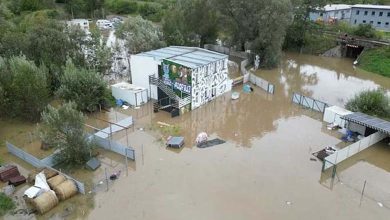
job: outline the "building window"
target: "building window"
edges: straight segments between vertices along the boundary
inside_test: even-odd
[[[390,17],[390,12],[388,12],[387,15],[387,17]]]
[[[389,26],[389,22],[387,22],[386,21],[385,26]]]
[[[380,27],[381,26],[381,22],[377,22],[377,26]]]
[[[321,18],[323,15],[323,13],[320,13]]]
[[[364,15],[368,15],[368,11],[366,11],[365,10]]]
[[[374,16],[375,16],[375,11],[372,11],[371,15]]]
[[[374,22],[372,21],[370,21],[371,26]]]
[[[358,23],[357,22],[356,18],[354,21],[354,24]]]
[[[358,9],[356,12],[356,15],[359,15],[360,11]]]
[[[366,23],[366,20],[363,20],[362,23]]]
[[[379,15],[380,17],[383,16],[383,12],[379,12]]]

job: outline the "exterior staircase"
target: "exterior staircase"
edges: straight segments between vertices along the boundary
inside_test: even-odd
[[[179,98],[181,97],[177,96],[173,89],[165,84],[162,80],[153,76],[149,76],[149,83],[156,86],[161,89],[164,93],[166,93],[168,97],[164,98],[164,99],[158,100],[153,103],[153,108],[156,113],[158,110],[166,108],[171,107],[179,109],[191,103],[191,97],[190,95],[184,98]],[[167,101],[166,99],[170,99],[168,100],[169,105],[162,105],[163,101]]]

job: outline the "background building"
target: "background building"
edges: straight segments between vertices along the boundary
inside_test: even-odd
[[[337,4],[333,4],[324,6],[324,8],[316,10],[310,13],[310,19],[313,21],[322,21],[326,23],[333,23],[337,21],[344,21],[349,23],[354,26],[361,24],[370,24],[375,28],[379,30],[386,31],[390,31],[390,5],[367,5],[359,4],[353,5]]]
[[[331,23],[337,21],[345,21],[349,22],[349,21],[351,14],[351,5],[341,4],[330,4],[332,5],[327,5],[322,8],[310,13],[310,19],[313,21],[323,21],[327,23]]]
[[[368,24],[372,25],[375,29],[386,31],[390,31],[390,6],[380,5],[352,5],[352,10],[350,22],[351,25]]]

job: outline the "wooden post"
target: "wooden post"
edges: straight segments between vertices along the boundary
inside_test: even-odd
[[[106,182],[106,191],[108,191],[108,181],[107,168],[105,168],[105,172]]]
[[[361,194],[360,202],[359,206],[361,206],[362,200],[363,198],[366,185],[366,181],[365,179],[364,183]]]
[[[142,149],[142,165],[144,165],[144,149],[143,144],[141,145]]]
[[[125,158],[126,172],[126,176],[128,176],[128,156],[127,158],[128,152],[128,148],[125,148]]]

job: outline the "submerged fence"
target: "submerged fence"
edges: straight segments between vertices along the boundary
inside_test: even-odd
[[[99,147],[106,149],[127,157],[128,158],[132,160],[135,160],[135,151],[133,148],[129,147],[127,147],[116,142],[115,141],[103,138],[96,135],[91,135],[91,137]]]
[[[72,179],[76,184],[79,192],[83,194],[85,194],[85,188],[84,183],[77,180],[51,167],[55,164],[57,163],[53,160],[55,153],[41,160],[17,147],[12,144],[8,142],[6,142],[6,147],[7,145],[8,152],[28,163],[33,166],[37,168],[40,168],[47,167],[56,171],[62,175],[66,176],[68,179]]]
[[[265,91],[270,94],[274,94],[275,90],[275,85],[265,80],[260,77],[255,75],[246,69],[249,63],[249,53],[235,51],[229,48],[217,45],[207,44],[203,46],[206,49],[233,56],[242,58],[244,59],[240,64],[240,69],[242,76],[238,77],[235,79],[233,79],[233,86],[242,83],[247,83],[247,81],[249,81],[253,84],[259,87]]]
[[[330,155],[325,158],[324,159],[322,171],[323,169],[323,171],[333,166],[334,166],[348,158],[358,153],[379,142],[385,138],[387,137],[387,135],[381,132],[377,132],[373,134],[364,138],[359,141],[352,144],[342,149],[337,151],[333,154]]]
[[[253,84],[257,86],[265,91],[270,94],[274,94],[275,90],[275,85],[272,84],[266,80],[262,79],[261,77],[257,76],[246,69],[247,64],[248,65],[249,59],[242,61],[241,66],[241,73],[243,74],[244,78],[244,83],[246,83],[246,82],[245,78]]]
[[[297,104],[302,106],[319,112],[324,113],[325,109],[330,106],[326,103],[312,98],[296,93],[293,93],[292,100],[293,103]]]
[[[270,94],[274,94],[275,88],[275,86],[267,81],[253,74],[250,74],[249,77],[249,81],[255,85],[259,87],[265,91]]]

